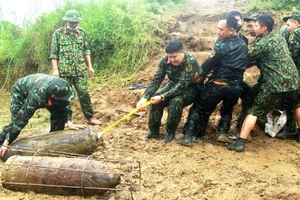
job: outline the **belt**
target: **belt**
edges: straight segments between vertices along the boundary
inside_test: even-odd
[[[225,82],[218,81],[214,81],[212,82],[218,85],[229,85]]]

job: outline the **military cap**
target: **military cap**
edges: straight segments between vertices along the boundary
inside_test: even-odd
[[[81,19],[79,12],[75,10],[70,10],[66,11],[66,12],[63,18],[62,19],[62,20],[72,22],[77,22],[82,21],[82,17]]]
[[[293,13],[289,16],[283,18],[283,21],[287,22],[288,19],[292,18],[296,20],[300,23],[300,12],[298,11],[294,11],[296,12],[291,12]]]
[[[48,88],[49,93],[57,97],[57,100],[62,101],[71,101],[74,97],[75,96],[73,91],[72,88],[73,87],[70,87],[67,81],[61,78],[55,78],[49,83]]]
[[[249,17],[245,17],[244,20],[246,22],[252,21],[256,21],[259,16],[259,14],[253,14]]]

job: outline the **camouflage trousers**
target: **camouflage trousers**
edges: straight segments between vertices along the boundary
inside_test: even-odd
[[[161,119],[163,115],[164,108],[168,106],[168,114],[166,124],[166,130],[167,134],[175,134],[180,121],[181,120],[183,108],[193,103],[196,97],[197,91],[197,87],[196,85],[192,85],[182,94],[165,100],[158,104],[151,105],[148,123],[149,128],[152,133],[158,134],[159,132],[160,127],[161,123]],[[158,91],[157,92],[154,96],[162,94],[169,90],[175,85],[173,82],[169,82],[168,84]]]
[[[254,101],[258,95],[261,88],[261,84],[259,83],[255,83],[251,88],[247,94],[244,98],[242,102],[242,108],[238,118],[236,127],[240,129],[242,125],[244,120],[248,113],[248,111],[251,107],[253,105]],[[262,119],[266,118],[267,112],[273,109],[285,110],[286,105],[284,105],[285,103],[284,99],[278,98],[273,98],[272,101],[267,104],[263,115],[259,116],[259,120],[260,119],[263,121]],[[289,132],[296,132],[296,125],[293,114],[293,109],[289,109],[289,112],[287,109],[287,121],[285,126],[285,130]]]
[[[228,85],[218,85],[212,82],[206,84],[199,98],[198,98],[190,109],[188,118],[185,125],[184,130],[184,134],[192,136],[200,137],[204,135],[208,122],[210,116],[220,102],[223,101],[223,112],[228,113],[227,117],[222,119],[231,122],[232,111],[234,106],[237,102],[239,98],[241,93],[240,89],[234,86]],[[221,120],[219,124],[224,124]]]
[[[247,113],[258,117],[264,115],[266,111],[272,103],[273,103],[274,99],[278,99],[282,100],[283,109],[288,113],[292,113],[295,108],[299,107],[298,101],[299,91],[297,90],[287,92],[275,93],[269,93],[263,90],[260,90],[251,107],[248,111]]]
[[[22,91],[18,84],[14,84],[12,87],[11,92],[11,101],[10,105],[11,119],[11,123],[8,125],[6,125],[0,134],[0,144],[3,144],[4,140],[7,139],[7,134],[9,133],[14,133],[12,134],[11,134],[9,140],[15,140],[18,136],[23,128],[28,124],[28,119],[23,119],[19,117],[23,115],[21,114],[20,116],[21,109],[27,101],[27,97],[28,93]],[[51,114],[50,121],[51,119],[51,125],[50,132],[53,131],[63,130],[65,125],[65,121],[62,114],[61,110],[62,109],[58,106],[53,105],[53,106],[47,108]],[[16,122],[18,122],[19,126],[16,126]]]
[[[93,117],[94,113],[93,109],[92,108],[91,100],[90,96],[88,92],[88,85],[87,78],[84,76],[78,76],[76,77],[61,77],[68,81],[70,84],[70,85],[74,86],[75,89],[79,100],[82,111],[86,119],[89,119]]]

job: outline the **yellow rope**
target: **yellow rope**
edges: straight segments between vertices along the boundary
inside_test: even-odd
[[[117,125],[122,121],[129,118],[132,115],[138,112],[138,108],[133,109],[130,113],[129,113],[114,123],[105,128],[102,132],[103,133],[105,133],[109,131]],[[142,105],[142,107],[146,107],[150,105],[151,105],[152,101],[153,100],[150,100],[148,101]]]

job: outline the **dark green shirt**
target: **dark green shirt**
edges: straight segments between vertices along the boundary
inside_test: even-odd
[[[274,93],[286,92],[291,91],[298,89],[299,85],[298,81],[299,77],[296,67],[292,59],[288,48],[287,43],[284,38],[280,36],[273,33],[268,33],[261,37],[257,37],[253,45],[249,50],[248,57],[248,62],[252,63],[256,62],[258,67],[260,68],[263,79],[261,87],[265,92]]]
[[[175,83],[173,87],[162,95],[167,99],[171,98],[184,93],[188,87],[192,84],[192,80],[194,76],[196,69],[199,65],[197,61],[196,57],[188,52],[184,52],[184,58],[182,64],[179,66],[175,66],[170,63],[167,63],[168,59],[168,55],[165,56],[160,60],[156,74],[155,74],[151,83],[145,92],[144,96],[143,97],[147,99],[150,99],[155,93],[159,88],[165,77],[167,75],[168,79],[174,83]]]
[[[248,50],[247,45],[244,40],[237,36],[232,36],[225,39],[218,38],[214,46],[213,50],[211,54],[204,62],[201,67],[198,68],[198,72],[202,77],[206,77],[213,69],[213,74],[210,76],[208,81],[219,81],[228,83],[233,85],[239,87],[243,79],[243,74],[246,69],[247,65],[247,52]]]
[[[52,40],[51,52],[50,59],[58,59],[58,66],[61,77],[70,77],[81,76],[85,73],[87,69],[85,61],[85,56],[90,54],[89,46],[86,33],[83,29],[79,28],[75,31],[68,30],[66,27],[62,27],[54,32]]]

